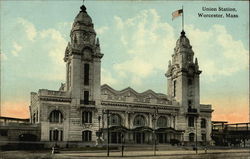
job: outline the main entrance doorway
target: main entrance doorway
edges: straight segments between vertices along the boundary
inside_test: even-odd
[[[145,133],[143,132],[135,132],[134,135],[134,140],[136,144],[143,144],[145,141]]]
[[[157,133],[158,142],[162,144],[165,143],[167,143],[167,133]]]
[[[121,143],[121,132],[111,132],[111,143]]]

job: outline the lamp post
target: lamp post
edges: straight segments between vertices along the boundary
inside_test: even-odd
[[[109,116],[110,118],[109,114],[109,110],[104,111],[101,113],[106,114],[107,114],[107,156],[109,156],[109,150],[110,152],[109,147]]]
[[[101,116],[99,114],[98,119],[98,128],[99,126],[98,135],[98,145],[100,142],[100,138],[101,134],[100,129],[100,124]]]
[[[153,136],[154,148],[153,146],[154,152],[154,156],[156,156],[156,143],[155,139],[156,141],[155,136],[155,120],[156,120],[154,115],[152,121],[153,119]]]
[[[156,135],[155,131],[156,125],[156,119],[158,111],[158,110],[155,106],[155,111],[153,117],[152,121],[153,119],[153,129],[154,143],[154,156],[156,156]]]
[[[207,153],[207,134],[205,134],[205,153]]]
[[[198,154],[198,147],[197,144],[198,146],[197,141],[197,123],[198,117],[196,117],[196,127],[195,125],[196,129],[196,154]]]
[[[123,157],[124,151],[124,133],[122,131],[121,138],[121,142],[122,146],[121,144],[122,153],[122,157]]]

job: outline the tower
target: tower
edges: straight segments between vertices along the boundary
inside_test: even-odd
[[[174,53],[172,56],[172,61],[169,61],[168,70],[166,74],[165,74],[167,78],[168,82],[168,89],[167,91],[171,101],[175,101],[178,102],[181,107],[181,112],[184,113],[188,111],[188,109],[195,109],[199,110],[200,99],[199,86],[199,76],[201,72],[199,69],[198,61],[196,57],[194,62],[194,53],[190,44],[189,40],[186,36],[184,31],[182,31],[180,36],[176,43],[176,47],[174,49]]]
[[[99,39],[96,36],[96,32],[95,32],[91,17],[87,13],[86,8],[83,4],[79,13],[75,18],[70,35],[71,40],[66,48],[65,53],[64,61],[66,62],[66,79],[65,90],[70,94],[71,98],[71,102],[69,110],[69,124],[68,141],[79,141],[90,142],[95,141],[95,131],[97,131],[98,126],[98,122],[96,117],[101,103],[101,96],[100,92],[101,88],[100,84],[101,72],[101,59],[103,56],[100,51]]]
[[[87,13],[86,8],[83,4],[79,13],[75,18],[70,34],[71,42],[69,42],[67,47],[65,53],[64,61],[66,62],[66,83],[65,87],[66,91],[70,92],[72,100],[75,100],[75,104],[85,104],[87,105],[91,103],[96,103],[96,104],[100,103],[100,75],[101,59],[103,56],[100,51],[100,47],[98,37],[96,40],[96,32],[95,32],[91,17]]]
[[[172,101],[177,102],[180,108],[179,114],[177,117],[177,123],[178,121],[177,129],[184,130],[183,141],[191,143],[195,141],[201,141],[202,139],[201,124],[200,126],[201,118],[202,114],[201,113],[200,96],[199,79],[200,72],[197,57],[194,61],[194,53],[190,44],[189,40],[186,36],[184,31],[182,31],[180,36],[176,43],[176,47],[174,49],[174,53],[172,56],[172,61],[169,61],[168,70],[166,75],[168,82],[168,95]]]

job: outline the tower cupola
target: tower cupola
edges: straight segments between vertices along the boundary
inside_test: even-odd
[[[190,44],[190,43],[189,39],[185,36],[185,32],[183,31],[182,30],[181,35],[177,41],[176,44],[176,48],[175,46],[176,50],[178,48],[186,48],[191,49],[192,47]]]
[[[83,45],[94,45],[96,41],[96,33],[94,29],[94,25],[91,18],[88,14],[84,5],[83,5],[80,7],[81,9],[77,16],[75,17],[71,32],[70,34],[72,46],[77,49],[79,49],[83,47]]]

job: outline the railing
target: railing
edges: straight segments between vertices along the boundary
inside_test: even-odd
[[[44,96],[67,96],[67,93],[63,91],[56,91],[44,89],[40,89],[39,91],[39,95]]]
[[[89,105],[95,105],[95,101],[81,100],[80,99],[80,104]]]
[[[114,96],[103,94],[102,95],[102,99],[104,100],[119,101],[126,102],[141,103],[159,104],[165,105],[168,104],[166,105],[171,105],[172,103],[172,101],[165,100],[153,98],[136,98],[132,97],[120,96]]]
[[[188,108],[188,112],[191,113],[197,113],[197,109],[195,108]]]
[[[36,124],[30,123],[4,123],[0,122],[0,126],[3,127],[11,127],[16,128],[20,127],[24,128],[39,127],[40,127],[40,123]]]
[[[238,123],[236,124],[229,124],[225,125],[225,129],[229,131],[250,131],[250,123]]]
[[[201,104],[200,107],[202,109],[211,109],[211,105],[209,105]]]

